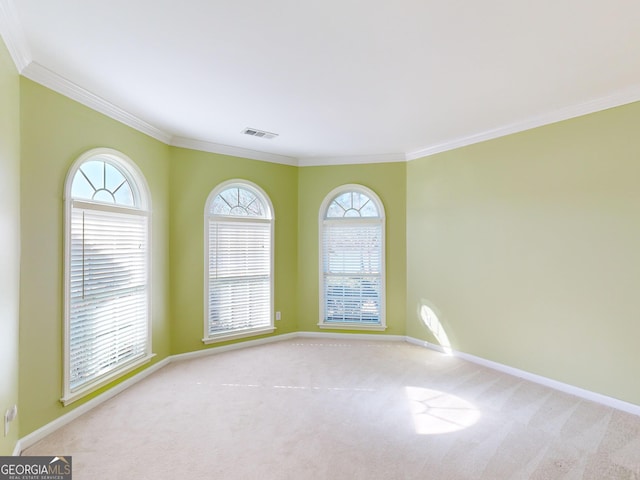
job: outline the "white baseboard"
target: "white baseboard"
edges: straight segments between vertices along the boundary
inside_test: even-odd
[[[18,440],[14,449],[13,456],[19,456],[22,451],[67,424],[169,364],[173,362],[186,360],[286,340],[298,338],[318,338],[342,340],[348,339],[395,342],[406,342],[460,358],[464,360],[536,383],[625,412],[640,416],[640,406],[567,384],[551,379],[479,357],[454,350],[445,349],[439,345],[408,336],[376,334],[356,334],[332,332],[307,332],[301,331],[253,340],[181,354],[174,355],[166,358],[51,422]]]
[[[278,335],[252,340],[244,341],[227,345],[214,347],[181,354],[177,354],[169,357],[171,362],[193,359],[234,350],[242,349],[281,341],[297,337],[297,333],[291,333]]]
[[[336,339],[350,339],[376,341],[405,341],[406,337],[398,335],[374,334],[357,334],[351,333],[329,332],[319,332],[301,331],[296,333],[296,337],[301,338],[313,338]]]
[[[601,394],[532,373],[512,367],[466,353],[453,350],[449,352],[439,345],[428,342],[411,337],[406,337],[406,341],[413,344],[418,345],[463,359],[470,362],[542,385],[587,400],[609,407],[635,415],[640,416],[640,406]]]
[[[453,353],[449,351],[444,349],[442,346],[412,337],[407,336],[405,339],[406,342],[440,352],[441,353],[449,355],[453,355]]]

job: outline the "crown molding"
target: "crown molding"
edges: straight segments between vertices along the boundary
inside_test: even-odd
[[[494,129],[463,137],[459,137],[449,141],[425,147],[419,150],[406,153],[407,162],[413,160],[493,139],[551,124],[577,117],[640,101],[640,83],[628,88],[612,93],[612,94],[562,108],[518,122]]]
[[[391,154],[359,155],[355,156],[316,157],[307,157],[299,158],[298,165],[302,167],[313,166],[342,165],[353,164],[391,163],[394,162],[403,162],[407,161],[406,153],[393,153]]]
[[[36,62],[31,62],[21,72],[23,76],[128,126],[162,142],[168,145],[245,158],[295,166],[299,165],[296,158],[225,145],[209,142],[174,136],[154,126],[134,115],[83,88],[41,65]]]
[[[369,155],[322,157],[306,157],[298,158],[198,140],[174,136],[152,125],[138,117],[107,101],[32,60],[32,55],[13,0],[0,0],[0,34],[19,73],[36,82],[111,118],[169,145],[215,153],[301,167],[312,166],[379,163],[411,161],[444,152],[589,114],[623,105],[640,101],[640,83],[608,95],[569,106],[496,128],[428,145],[420,149],[401,153]]]
[[[31,61],[31,53],[21,24],[16,10],[12,0],[0,0],[0,35],[3,39],[15,65],[19,73],[23,71]]]
[[[136,116],[109,102],[59,75],[36,62],[32,62],[22,71],[22,75],[29,79],[80,103],[94,110],[167,144],[170,142],[171,135],[155,127]]]
[[[169,144],[173,146],[178,147],[225,155],[269,162],[293,166],[298,166],[298,159],[288,156],[275,154],[237,147],[199,140],[191,139],[183,137],[175,136],[170,139]]]
[[[23,46],[14,42],[10,44],[5,40],[15,62],[22,75],[103,114],[169,145],[202,151],[299,167],[400,162],[410,161],[543,126],[635,102],[640,101],[640,83],[609,95],[566,107],[501,127],[435,144],[411,152],[386,154],[324,157],[306,157],[298,158],[198,140],[175,136],[161,130],[66,79],[36,62],[30,62],[20,70],[19,63],[28,61],[28,54]],[[0,0],[0,31],[5,39],[5,27],[12,22],[6,22],[7,12],[16,15],[5,8],[9,5],[11,10],[10,0]],[[19,28],[15,36],[20,37]]]

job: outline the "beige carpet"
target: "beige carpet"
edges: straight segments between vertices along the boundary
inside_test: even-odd
[[[444,480],[481,479],[640,479],[640,418],[448,356],[406,343],[296,339],[175,363],[168,366],[27,449],[22,455],[73,455],[74,480],[129,479],[421,479]]]

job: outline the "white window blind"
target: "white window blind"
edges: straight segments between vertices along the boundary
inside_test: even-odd
[[[270,265],[271,235],[269,221],[254,222],[239,221],[215,221],[210,223],[209,257],[210,261],[209,270],[210,274],[209,283],[209,334],[213,335],[220,332],[241,330],[269,326],[271,321],[270,305],[271,293]]]
[[[113,207],[109,208],[74,201],[71,218],[69,353],[70,362],[69,385],[71,391],[102,377],[147,353],[148,322],[147,277],[147,229],[148,221],[146,213],[130,209]]]
[[[206,283],[205,342],[273,331],[272,305],[273,291],[272,261],[273,257],[271,209],[265,195],[254,185],[242,182],[228,182],[214,189],[206,205]]]
[[[326,220],[323,231],[323,249],[325,317],[325,322],[371,323],[379,324],[381,315],[381,274],[382,270],[381,229],[380,221],[363,221],[358,222],[339,220]]]
[[[321,293],[321,311],[320,326],[329,327],[383,329],[385,325],[384,314],[384,220],[381,202],[377,198],[374,193],[362,186],[349,185],[337,189],[328,196],[321,209]]]

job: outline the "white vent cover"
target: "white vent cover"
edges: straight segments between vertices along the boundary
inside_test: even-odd
[[[241,132],[244,134],[260,138],[271,139],[272,139],[278,136],[278,134],[259,130],[254,128],[246,128]]]

